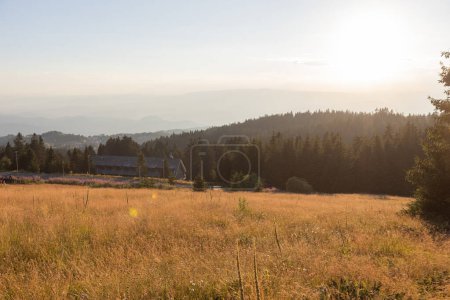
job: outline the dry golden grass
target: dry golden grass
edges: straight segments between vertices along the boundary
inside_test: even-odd
[[[240,298],[236,259],[236,240],[239,240],[240,266],[245,298],[256,299],[253,253],[253,239],[256,239],[256,254],[259,289],[262,299],[318,298],[325,289],[332,290],[327,284],[333,279],[345,278],[369,284],[381,281],[381,297],[402,293],[413,298],[450,298],[449,272],[450,268],[450,240],[447,236],[431,235],[422,222],[399,213],[411,199],[392,197],[384,198],[361,195],[303,195],[252,193],[228,193],[219,191],[196,193],[186,190],[165,191],[142,189],[136,190],[90,189],[86,206],[86,187],[46,185],[0,186],[0,292],[2,298],[32,299],[51,298],[109,299],[164,298]],[[246,198],[239,206],[239,198]],[[275,223],[279,244],[275,234]]]

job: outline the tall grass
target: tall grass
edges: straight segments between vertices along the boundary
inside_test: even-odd
[[[318,298],[322,295],[351,295],[357,287],[358,293],[378,293],[380,298],[393,297],[431,298],[444,299],[450,297],[450,242],[448,237],[430,232],[421,221],[400,213],[411,199],[392,197],[382,200],[367,195],[303,195],[212,191],[208,194],[183,190],[129,189],[125,195],[132,204],[132,211],[124,197],[123,191],[111,188],[90,189],[87,196],[86,186],[40,185],[0,186],[0,298],[21,299],[62,298],[104,299],[119,298],[192,298],[226,298],[267,299]],[[253,245],[253,239],[257,240],[257,250]],[[274,239],[274,222],[277,230]]]

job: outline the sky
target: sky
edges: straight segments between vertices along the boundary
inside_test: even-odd
[[[438,83],[440,52],[450,49],[450,17],[450,0],[335,1],[237,0],[217,1],[136,0],[132,1],[102,0],[53,0],[28,1],[16,0],[0,0],[0,114],[49,117],[72,115],[127,115],[137,118],[153,115],[169,119],[193,119],[197,111],[193,104],[216,107],[227,101],[238,104],[245,101],[245,109],[237,113],[234,105],[198,119],[198,123],[224,123],[269,112],[329,108],[346,108],[350,110],[373,110],[378,107],[388,106],[405,113],[427,113],[433,110],[425,98],[429,95],[438,96],[443,92]],[[269,90],[280,95],[259,108],[260,90]],[[175,104],[182,113],[170,114],[170,110]],[[284,98],[286,94],[298,93],[298,99]],[[203,97],[205,92],[212,93],[210,98]],[[200,104],[193,99],[199,93]],[[315,97],[305,97],[316,93]]]

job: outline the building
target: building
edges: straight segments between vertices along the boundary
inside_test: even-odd
[[[97,174],[109,175],[132,176],[144,175],[144,170],[140,170],[138,166],[138,158],[131,156],[94,156],[92,162],[95,168]],[[178,179],[186,179],[186,169],[182,159],[171,158],[163,159],[165,158],[145,157],[146,168],[147,168],[145,176],[154,177],[164,177],[173,176]],[[164,174],[165,170],[164,165],[166,163],[170,174]]]

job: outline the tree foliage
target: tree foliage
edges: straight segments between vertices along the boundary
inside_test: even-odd
[[[199,176],[198,176],[194,179],[193,186],[193,191],[205,191],[206,189],[206,184],[203,178]]]
[[[308,194],[313,193],[313,188],[306,180],[294,176],[294,177],[289,178],[286,183],[286,190],[289,192],[293,193],[297,193]]]
[[[446,97],[443,99],[430,99],[435,108],[435,115],[436,121],[433,127],[428,130],[426,138],[423,144],[424,157],[416,162],[415,166],[408,174],[409,181],[414,185],[416,201],[411,205],[411,211],[433,221],[440,223],[445,227],[450,228],[450,68],[442,63],[442,69],[440,82],[444,85]],[[450,52],[445,52],[442,54],[445,59],[450,59]]]
[[[325,193],[363,193],[405,195],[412,196],[413,189],[411,184],[405,180],[405,172],[414,165],[414,157],[423,155],[421,144],[425,128],[432,123],[430,116],[407,116],[396,114],[386,109],[381,109],[371,114],[331,111],[311,113],[291,113],[265,117],[231,125],[173,135],[150,141],[141,146],[129,137],[111,138],[98,148],[98,155],[114,155],[137,156],[141,153],[146,156],[154,156],[166,159],[172,157],[181,158],[188,169],[187,173],[195,176],[202,174],[206,182],[219,185],[227,185],[220,181],[222,177],[238,183],[238,188],[258,187],[260,190],[264,181],[264,186],[285,189],[287,180],[293,176],[303,178],[314,187],[315,191]],[[18,133],[13,143],[0,148],[0,159],[4,158],[3,169],[16,170],[15,151],[18,153],[19,169],[28,171],[37,170],[48,173],[63,172],[84,173],[95,170],[91,165],[91,157],[97,153],[92,147],[59,150],[45,147],[43,139],[36,135],[25,137]],[[205,149],[204,172],[199,172],[199,165],[194,164],[190,171],[190,150],[202,137],[213,143],[223,134],[247,134],[251,139],[251,144],[256,145],[258,152],[251,151],[252,147],[241,149],[253,166],[247,175],[248,162],[239,155],[226,155],[219,165],[218,160],[226,149],[210,148]],[[259,153],[260,168],[256,170],[258,154]],[[165,176],[170,176],[165,163]]]

